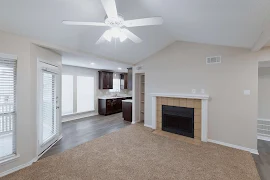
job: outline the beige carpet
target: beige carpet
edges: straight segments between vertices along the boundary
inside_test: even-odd
[[[260,180],[254,162],[250,153],[209,143],[204,143],[198,146],[153,134],[148,128],[136,125],[131,125],[117,132],[102,137],[67,151],[41,160],[29,167],[7,176],[2,179],[14,179],[27,180],[36,179],[40,180],[47,179],[53,179],[74,180],[85,179],[89,180],[93,179],[98,180],[128,180],[134,179],[138,180],[153,179],[157,180],[162,179],[189,180]]]

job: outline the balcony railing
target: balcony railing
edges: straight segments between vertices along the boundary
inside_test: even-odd
[[[0,104],[0,135],[8,133],[12,131],[13,129],[14,113],[14,104],[8,103],[4,103],[6,104]]]

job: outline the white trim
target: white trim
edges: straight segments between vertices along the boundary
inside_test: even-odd
[[[153,96],[158,97],[156,96],[161,97],[169,97],[178,98],[182,98],[197,99],[209,99],[209,95],[201,94],[179,94],[163,93],[152,93],[149,95]]]
[[[270,121],[270,119],[259,118],[256,120],[266,121]]]
[[[9,54],[0,53],[0,58],[4,59],[8,59],[17,60],[18,59],[17,55],[13,55]]]
[[[64,118],[76,115],[80,115],[88,113],[96,113],[96,111],[94,110],[90,110],[92,111],[77,112],[68,114],[62,115],[62,118]]]
[[[38,158],[35,158],[30,161],[26,163],[13,168],[8,170],[1,173],[0,172],[0,177],[2,177],[17,171],[27,167],[31,165],[38,160],[36,159]]]
[[[0,165],[3,165],[11,162],[14,161],[20,157],[20,155],[18,154],[14,154],[9,156],[5,158],[4,158],[0,161]]]
[[[258,153],[259,155],[258,150],[249,148],[236,145],[223,142],[210,139],[208,139],[208,143],[209,142],[225,146],[241,150],[250,152],[250,153],[258,155]]]
[[[85,118],[98,115],[98,113],[94,111],[90,112],[80,113],[78,113],[66,115],[62,116],[62,122],[67,122],[77,120],[83,118]]]
[[[1,173],[0,172],[0,177],[2,177],[17,171],[27,167],[31,165],[39,159],[44,153],[50,149],[49,147],[47,150],[42,153],[42,154],[37,157],[34,158],[30,161],[26,163],[13,168],[8,170]],[[52,144],[52,146],[55,144],[60,140],[61,140],[63,136],[61,135],[63,134],[61,134],[57,141]],[[11,161],[12,161],[20,157],[20,155],[16,155]]]
[[[152,128],[155,129],[156,129],[156,105],[157,107],[156,102],[156,97],[154,96],[152,96]]]
[[[208,136],[207,138],[208,132],[208,100],[204,99],[202,99],[201,102],[202,105],[201,110],[201,139],[203,142],[207,142],[208,140]]]
[[[270,137],[263,136],[261,135],[257,135],[257,139],[266,141],[270,141]]]
[[[38,155],[37,160],[41,157],[43,156],[41,155],[44,155],[49,149],[50,151],[50,148],[54,146],[57,142],[63,138],[63,137],[62,133],[57,140],[53,143],[44,151],[40,154]]]
[[[156,129],[156,97],[165,97],[184,98],[188,98],[197,99],[201,99],[202,108],[201,109],[201,130],[202,128],[201,135],[201,141],[206,142],[208,141],[208,103],[209,95],[191,94],[173,94],[157,93],[153,93],[151,94],[152,98],[152,129]]]
[[[149,128],[153,129],[151,125],[145,124],[144,125],[144,126]]]

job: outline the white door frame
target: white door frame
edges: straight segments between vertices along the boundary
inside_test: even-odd
[[[61,72],[58,66],[49,62],[43,61],[45,60],[38,59],[37,62],[37,157],[39,157],[43,154],[59,139],[60,135],[60,129],[61,121],[60,123],[61,118],[60,111],[60,107],[59,109],[60,104],[59,100],[61,99],[60,96],[60,78]],[[41,146],[39,142],[40,140],[41,130],[41,126],[42,108],[41,104],[42,90],[42,73],[44,70],[56,74],[56,97],[58,97],[56,100],[56,122],[57,132],[56,136],[55,136],[47,141]]]

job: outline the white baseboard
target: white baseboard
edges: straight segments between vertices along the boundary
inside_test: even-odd
[[[143,126],[153,129],[152,125],[143,124],[145,125]]]
[[[250,152],[250,153],[258,155],[258,153],[259,155],[258,150],[254,149],[252,149],[236,145],[223,142],[214,140],[208,139],[208,143],[209,142],[225,146],[241,150]]]
[[[1,173],[0,172],[0,177],[2,177],[17,171],[27,167],[31,165],[38,160],[36,159],[38,158],[35,158],[31,160],[31,161],[21,165],[8,170]]]
[[[84,113],[81,113],[73,114],[62,116],[62,122],[66,122],[76,120],[83,118],[94,116],[98,115],[98,113],[96,112],[88,112]]]
[[[47,149],[40,154],[38,155],[37,160],[41,157],[43,156],[41,155],[44,155],[49,149],[50,151],[51,146],[52,147],[59,141],[63,138],[63,137],[62,133],[55,142],[50,145]]]
[[[0,177],[2,177],[17,171],[27,167],[31,165],[39,159],[43,154],[49,150],[48,148],[47,150],[43,152],[40,156],[36,157],[30,161],[26,163],[13,168],[8,170],[1,173],[0,172]],[[60,140],[61,140],[63,136],[61,135],[63,134],[61,134],[58,139],[58,140],[53,143],[50,147],[51,147]]]
[[[256,119],[258,120],[265,121],[270,121],[270,119],[260,118]]]
[[[258,135],[257,138],[258,139],[266,141],[270,141],[270,137],[269,137]]]

